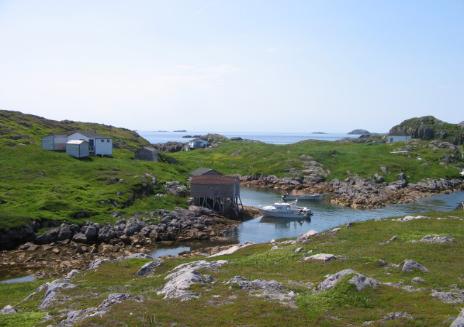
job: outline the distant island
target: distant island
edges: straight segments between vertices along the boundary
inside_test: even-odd
[[[314,132],[310,133],[312,134],[327,134],[329,133],[318,131]]]
[[[355,129],[350,132],[347,134],[354,135],[369,135],[370,133],[370,132],[364,129]]]
[[[182,130],[175,130],[172,132],[180,133],[184,133],[188,131],[184,129],[180,129]]]

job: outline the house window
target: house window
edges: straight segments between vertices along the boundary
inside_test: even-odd
[[[109,140],[108,138],[107,143],[110,143],[110,139]]]
[[[104,141],[102,138],[101,142],[103,143]]]

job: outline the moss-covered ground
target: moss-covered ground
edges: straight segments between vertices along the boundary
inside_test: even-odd
[[[206,260],[226,259],[229,263],[212,273],[215,283],[194,287],[201,297],[190,301],[164,300],[156,292],[165,282],[164,277],[175,266],[183,262],[204,259],[199,257],[167,259],[150,277],[136,277],[135,272],[146,260],[132,260],[105,264],[95,271],[86,271],[74,277],[73,281],[78,287],[64,291],[70,300],[59,304],[48,312],[55,318],[60,310],[78,309],[98,305],[109,293],[122,292],[143,296],[144,302],[127,301],[114,306],[105,316],[81,322],[82,326],[207,326],[360,326],[365,321],[377,321],[372,326],[448,326],[463,305],[444,304],[431,296],[431,289],[449,290],[454,287],[464,289],[464,211],[457,211],[449,213],[430,213],[427,219],[401,222],[389,219],[356,223],[350,227],[345,226],[336,232],[327,232],[315,236],[306,244],[280,244],[276,250],[271,250],[272,244],[261,244],[248,247],[233,254]],[[235,274],[250,279],[276,280],[297,293],[297,308],[291,308],[250,295],[246,291],[224,285]],[[330,291],[317,293],[308,288],[308,284],[316,285],[328,275],[346,268],[350,268],[382,282],[397,282],[423,289],[416,292],[410,292],[397,288],[382,285],[375,289],[368,288],[360,292],[356,291],[353,286],[343,282]],[[18,317],[0,317],[0,325],[11,326],[45,326],[51,322],[36,322],[44,313],[36,308],[41,294],[17,306],[21,313]],[[0,286],[1,305],[8,304],[18,305],[21,298],[36,287],[38,283],[27,283],[20,286]],[[418,272],[406,273],[391,264],[398,264],[407,259],[414,259],[429,268],[429,273]],[[316,262],[305,262],[301,259],[310,253],[332,253],[345,258],[324,263]],[[447,244],[427,244],[416,241],[429,234],[449,235],[454,238],[454,242]],[[411,314],[415,319],[379,322],[386,314],[399,311]],[[412,277],[423,277],[425,283],[417,285],[411,282]],[[387,244],[382,243],[395,235],[397,239]],[[388,262],[387,267],[379,263],[380,259]],[[304,247],[301,252],[295,253],[296,247]]]

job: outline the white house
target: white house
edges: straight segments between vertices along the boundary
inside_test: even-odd
[[[405,135],[387,135],[386,138],[386,142],[389,143],[403,142],[407,142],[411,140],[412,139],[411,136]]]
[[[55,151],[65,151],[66,149],[67,136],[65,135],[49,135],[42,138],[42,148],[46,150]]]
[[[112,138],[92,133],[84,132],[77,132],[68,136],[67,140],[84,140],[88,142],[89,146],[89,153],[95,155],[107,156],[111,156],[113,147]]]
[[[189,148],[191,149],[206,148],[208,146],[208,142],[206,140],[200,139],[194,139],[189,142]]]
[[[66,144],[66,152],[67,154],[76,158],[84,158],[89,157],[89,144],[87,141],[83,140],[68,140]]]

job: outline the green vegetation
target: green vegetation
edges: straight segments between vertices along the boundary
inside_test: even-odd
[[[368,178],[379,172],[382,165],[389,171],[385,176],[387,181],[396,180],[399,172],[405,172],[412,182],[427,178],[457,178],[463,165],[461,153],[451,153],[449,149],[431,148],[426,140],[407,145],[408,154],[394,154],[390,152],[403,148],[405,144],[359,143],[347,141],[331,142],[309,141],[288,145],[274,145],[248,141],[224,141],[214,148],[176,153],[164,157],[165,161],[156,163],[133,160],[133,149],[149,143],[134,132],[128,130],[100,124],[48,120],[40,117],[8,111],[0,111],[0,230],[18,226],[37,219],[68,221],[79,223],[88,220],[99,222],[113,221],[112,213],[117,212],[128,215],[158,208],[173,208],[177,206],[186,206],[186,199],[172,196],[154,197],[155,193],[165,193],[163,182],[174,180],[186,182],[190,171],[202,166],[214,168],[226,174],[257,175],[275,175],[281,177],[302,177],[305,161],[309,156],[323,165],[328,172],[327,180],[336,178],[343,179],[353,174]],[[42,150],[40,143],[41,137],[53,133],[69,133],[76,130],[92,131],[113,137],[115,146],[113,158],[92,158],[85,160],[77,160],[62,153]],[[157,184],[151,186],[151,176],[156,176]],[[443,164],[443,158],[451,156],[452,160]]]
[[[231,255],[216,258],[230,261],[216,272],[204,272],[213,275],[215,283],[204,286],[196,285],[192,288],[201,295],[199,299],[183,302],[162,299],[156,292],[165,282],[165,277],[172,268],[182,263],[205,258],[182,258],[168,259],[156,270],[154,275],[146,277],[136,277],[135,272],[146,260],[132,260],[105,264],[95,271],[82,272],[72,280],[78,287],[63,291],[71,300],[58,304],[50,312],[55,318],[61,309],[80,309],[98,305],[110,293],[121,292],[144,296],[144,302],[127,301],[114,306],[106,316],[82,322],[81,326],[94,325],[166,326],[175,323],[182,326],[248,325],[257,326],[333,326],[362,325],[363,321],[379,320],[389,313],[401,311],[411,314],[415,321],[397,320],[373,325],[392,326],[448,326],[450,322],[459,312],[461,305],[444,304],[431,296],[431,289],[450,290],[452,284],[459,288],[464,288],[462,254],[464,250],[463,210],[449,213],[431,213],[428,219],[400,222],[389,219],[356,223],[351,228],[344,227],[336,233],[329,232],[317,235],[305,244],[280,244],[278,250],[271,250],[271,244],[261,244],[245,248]],[[288,308],[278,303],[250,295],[247,291],[225,285],[226,281],[237,275],[250,279],[276,280],[297,293],[297,308]],[[382,285],[375,289],[367,288],[359,292],[345,280],[332,289],[324,292],[313,292],[307,285],[316,285],[323,280],[327,274],[333,274],[347,267],[383,282],[397,282],[423,289],[416,292],[408,292],[398,288]],[[398,267],[379,264],[380,259],[390,264],[398,264],[407,259],[416,260],[428,268],[429,272],[405,273]],[[429,234],[450,235],[456,240],[448,244],[430,244],[411,242]],[[301,258],[310,253],[331,253],[346,257],[325,263],[315,262],[304,262]],[[42,294],[18,305],[19,309],[34,315],[31,303],[36,304]],[[411,278],[421,276],[426,281],[421,285],[412,284]],[[398,236],[396,240],[388,244],[382,244],[394,235]],[[6,298],[7,289],[0,288],[0,297]],[[15,326],[11,322],[3,320],[5,326]],[[301,252],[295,253],[296,247],[304,247]],[[18,304],[18,300],[9,300],[10,304]],[[183,314],[178,314],[181,306]],[[47,322],[38,326],[51,324]]]
[[[256,142],[242,141],[244,142],[228,141],[213,149],[209,149],[177,153],[173,155],[180,163],[190,169],[200,166],[211,167],[228,174],[257,175],[275,175],[279,177],[301,175],[303,167],[302,156],[311,156],[329,170],[328,181],[334,178],[343,179],[352,174],[367,178],[371,178],[376,173],[382,174],[379,167],[384,166],[388,169],[388,173],[385,177],[387,181],[396,180],[399,173],[404,171],[408,176],[411,182],[415,182],[425,178],[455,178],[459,176],[459,172],[457,168],[463,165],[462,159],[450,165],[440,164],[441,159],[450,151],[445,149],[433,149],[428,146],[428,142],[417,141],[415,146],[406,154],[394,154],[390,153],[405,146],[404,143],[389,144],[379,143],[356,143],[348,141],[329,142],[317,141],[306,141],[288,145],[275,145]]]

